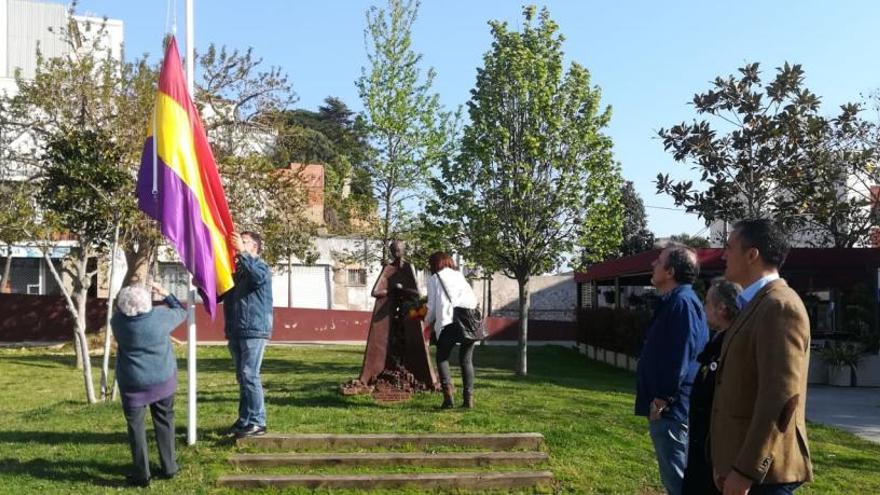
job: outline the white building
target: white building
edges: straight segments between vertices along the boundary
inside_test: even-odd
[[[35,75],[37,47],[39,47],[44,57],[49,58],[67,55],[69,47],[58,33],[67,26],[68,13],[66,4],[31,0],[0,0],[0,40],[2,44],[0,51],[0,89],[14,93],[17,89],[14,79],[15,71],[20,69],[22,76],[27,80]],[[83,34],[87,37],[97,32],[98,27],[105,26],[101,46],[108,48],[112,56],[117,59],[121,58],[124,35],[123,21],[114,19],[104,19],[98,16],[74,16]]]
[[[839,199],[848,201],[853,200],[871,202],[870,208],[876,207],[880,194],[880,185],[873,183],[873,177],[865,175],[850,175],[847,179],[845,184],[841,181],[837,189]],[[828,233],[816,228],[804,228],[791,234],[790,242],[793,247],[833,247],[833,240]],[[709,239],[711,247],[723,247],[727,236],[737,221],[731,219],[726,222],[718,220],[710,223],[710,230]],[[852,247],[880,247],[880,232],[874,234],[874,240],[854,246]]]
[[[37,49],[47,58],[63,56],[69,53],[69,47],[58,33],[67,26],[69,20],[67,6],[60,3],[51,3],[33,0],[0,0],[0,93],[14,95],[18,90],[15,80],[16,71],[20,69],[22,78],[28,79],[33,77],[36,69]],[[12,246],[0,246],[0,257],[13,256],[10,287],[6,289],[16,293],[49,294],[58,292],[58,287],[42,255],[42,251],[32,244],[24,243]],[[80,31],[86,39],[97,34],[99,26],[104,27],[100,44],[108,49],[113,56],[118,58],[122,56],[123,21],[92,16],[74,16]],[[18,163],[0,162],[0,180],[20,180],[26,176]],[[49,256],[57,260],[66,255],[77,242],[68,240],[54,242]],[[25,145],[30,138],[26,136],[11,145]]]

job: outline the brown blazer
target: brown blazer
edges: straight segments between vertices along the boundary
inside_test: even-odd
[[[807,312],[799,296],[780,278],[764,286],[749,303],[726,333],[716,376],[716,389],[713,403],[710,432],[711,457],[716,471],[720,474],[735,470],[759,483],[786,483],[812,480],[812,470],[806,432],[805,407],[809,358],[810,328]]]

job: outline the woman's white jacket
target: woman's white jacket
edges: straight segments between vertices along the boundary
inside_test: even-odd
[[[473,309],[477,307],[477,299],[470,285],[461,272],[448,268],[444,268],[437,273],[429,277],[427,283],[428,311],[424,321],[431,322],[438,339],[443,328],[453,322],[453,308],[458,307]],[[448,292],[449,298],[441,286],[440,279]]]

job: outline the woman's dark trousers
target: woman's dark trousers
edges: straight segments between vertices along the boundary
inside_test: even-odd
[[[147,407],[149,407],[153,422],[159,454],[161,468],[164,476],[171,476],[175,474],[178,468],[175,457],[174,418],[174,396],[172,395],[164,399],[152,403],[148,406],[143,406],[130,408],[124,406],[123,411],[127,422],[129,442],[135,470],[134,477],[139,480],[149,480],[151,476],[148,455],[148,445],[146,436],[145,415]]]
[[[455,345],[461,343],[459,354],[460,363],[462,371],[463,388],[463,392],[466,397],[472,397],[474,378],[474,369],[472,360],[475,341],[467,341],[463,339],[461,330],[457,324],[453,323],[444,327],[439,337],[437,345],[436,358],[441,384],[445,386],[451,385],[451,381],[449,363],[449,358]]]

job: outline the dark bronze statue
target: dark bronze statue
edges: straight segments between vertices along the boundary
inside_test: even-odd
[[[404,260],[406,245],[401,241],[393,241],[390,245],[393,261],[385,265],[372,290],[372,296],[376,298],[360,377],[342,386],[341,390],[345,394],[365,393],[375,391],[379,398],[405,398],[415,391],[437,390],[437,378],[432,366],[422,330],[421,320],[409,318],[405,309],[417,306],[420,295],[412,266]]]

